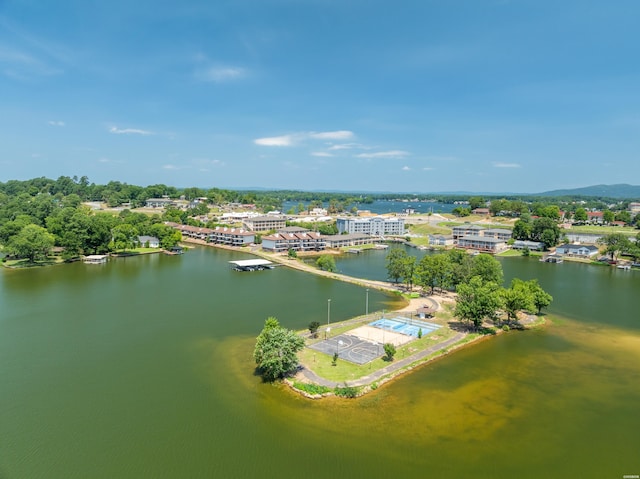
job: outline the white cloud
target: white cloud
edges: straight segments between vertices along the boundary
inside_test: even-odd
[[[232,81],[241,79],[247,76],[248,73],[246,69],[240,67],[230,66],[213,66],[196,72],[196,76],[200,81],[220,83]]]
[[[521,168],[521,165],[517,163],[511,163],[497,162],[493,162],[493,167],[500,168]]]
[[[333,157],[334,155],[328,152],[318,151],[316,152],[312,152],[311,155],[317,157]]]
[[[342,143],[340,144],[334,144],[327,149],[331,151],[344,150],[356,149],[363,150],[369,150],[373,148],[359,143]]]
[[[109,128],[109,132],[115,134],[125,134],[148,135],[154,135],[154,133],[150,131],[146,130],[130,128],[121,129],[114,126]]]
[[[254,140],[255,144],[263,146],[293,146],[293,139],[291,135],[282,135],[284,136],[259,138]]]
[[[53,121],[48,121],[48,124],[52,126],[63,127],[65,126],[65,122],[61,121],[55,121],[51,120]]]
[[[109,163],[112,161],[109,158],[103,157],[96,160],[100,163]]]
[[[293,146],[301,143],[307,140],[342,140],[351,138],[355,135],[353,132],[346,130],[337,130],[339,131],[316,132],[298,132],[281,136],[260,138],[254,140],[255,144],[263,146]]]
[[[162,166],[162,169],[171,170],[180,170],[185,168],[174,165],[170,164],[167,164]]]
[[[403,166],[402,169],[404,171],[411,171],[411,168],[408,166]]]
[[[432,167],[423,167],[422,170],[425,171],[430,171],[435,169]]]
[[[215,159],[201,158],[194,158],[192,161],[195,165],[204,167],[208,166],[212,166],[217,167],[225,166],[225,162],[220,160]]]
[[[311,132],[308,134],[310,138],[316,139],[327,140],[346,140],[354,137],[354,133],[352,131],[344,130],[338,130],[340,131],[320,132]]]
[[[384,151],[367,153],[363,153],[356,155],[356,158],[376,159],[377,158],[402,158],[408,156],[409,152],[402,150],[392,150],[388,151]]]

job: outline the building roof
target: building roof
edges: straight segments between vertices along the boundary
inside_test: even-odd
[[[276,233],[271,235],[263,236],[262,239],[265,240],[300,240],[319,239],[323,236],[317,232],[311,232],[306,230],[302,232],[293,233],[289,232],[285,233]]]
[[[486,234],[487,232],[492,233],[498,233],[503,234],[505,233],[512,234],[512,232],[510,229],[502,228],[494,228],[490,229],[486,229],[482,231]]]
[[[323,237],[328,241],[352,240],[363,239],[377,239],[378,237],[367,234],[361,233],[357,233],[355,234],[349,234],[327,235]]]
[[[155,241],[155,242],[159,242],[159,240],[158,238],[153,236],[141,235],[142,236],[138,236],[138,241],[142,243],[150,242]]]
[[[556,247],[560,248],[572,250],[587,249],[591,251],[597,251],[600,249],[596,246],[592,245],[576,244],[567,243]]]
[[[288,226],[290,227],[285,227],[278,230],[278,233],[292,233],[307,232],[311,230],[308,230],[308,229],[296,226]]]
[[[463,225],[458,225],[453,227],[453,229],[476,230],[481,230],[485,229],[477,225],[467,224],[469,225],[465,224]]]
[[[506,242],[502,239],[495,238],[476,235],[466,235],[460,238],[459,237],[459,241],[464,240],[471,241],[475,241],[491,243],[502,243]]]
[[[251,218],[247,218],[246,220],[247,222],[268,221],[285,221],[285,218],[282,216],[268,215],[270,216],[264,215],[260,216],[256,216]]]
[[[261,259],[252,259],[248,260],[241,260],[229,261],[229,263],[233,264],[239,267],[246,267],[265,266],[273,264],[272,262],[267,260]]]

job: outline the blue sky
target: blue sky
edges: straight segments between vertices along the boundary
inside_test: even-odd
[[[259,187],[280,189],[426,192],[455,191],[534,192],[604,183],[640,183],[640,63],[638,59],[640,3],[635,0],[598,1],[460,0],[351,0],[113,1],[109,2],[0,0],[0,180],[84,175],[97,184],[115,180],[142,185],[161,183],[182,187]]]

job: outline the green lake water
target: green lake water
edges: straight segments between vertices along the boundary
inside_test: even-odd
[[[302,329],[312,320],[327,321],[327,301],[330,297],[332,322],[364,313],[365,289],[284,268],[252,273],[238,273],[229,269],[228,261],[249,256],[200,247],[181,256],[156,255],[118,259],[101,266],[75,264],[19,271],[0,271],[0,478],[124,478],[365,477],[596,478],[640,474],[640,315],[636,306],[640,285],[640,273],[565,263],[556,266],[522,258],[503,259],[506,277],[536,278],[555,298],[551,311],[560,317],[541,330],[501,335],[429,364],[358,400],[306,400],[277,385],[264,384],[255,374],[251,355],[255,339],[268,315],[277,317],[286,327]],[[366,269],[363,275],[384,275],[384,252],[378,251],[338,260],[340,270]],[[391,296],[369,290],[369,310],[392,309],[398,305]]]

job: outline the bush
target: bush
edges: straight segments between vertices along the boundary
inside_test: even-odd
[[[506,332],[510,331],[510,329],[509,325],[506,325],[506,324],[502,326],[502,330]]]
[[[389,361],[393,361],[394,357],[396,353],[396,347],[391,343],[385,343],[384,346],[385,355],[384,360]]]
[[[313,338],[317,338],[317,334],[320,324],[318,321],[313,321],[309,324],[308,328],[310,333]]]
[[[359,390],[357,387],[353,387],[347,386],[346,383],[344,387],[336,387],[334,390],[335,395],[337,396],[349,398],[353,398],[357,397]]]
[[[330,392],[332,389],[325,386],[314,384],[294,382],[294,388],[301,391],[305,392],[309,394],[324,394]]]

